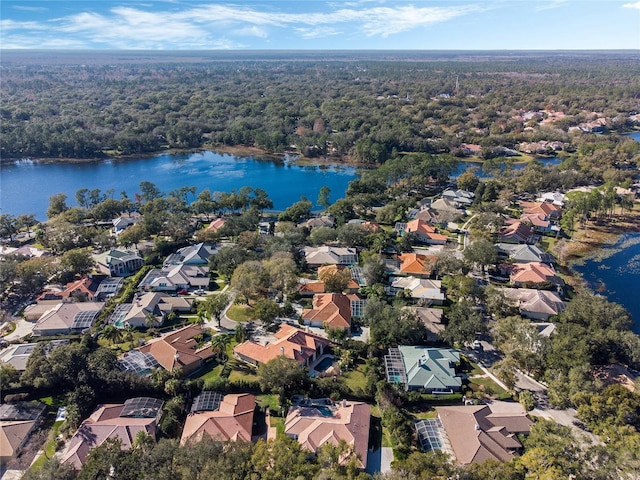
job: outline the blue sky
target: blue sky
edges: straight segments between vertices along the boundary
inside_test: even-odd
[[[130,1],[108,0],[1,0],[0,5],[0,47],[7,49],[29,48],[38,49],[138,49],[161,50],[258,49],[348,49],[503,50],[602,49],[640,49],[640,0],[357,0],[351,1],[281,0],[229,1],[206,0]]]

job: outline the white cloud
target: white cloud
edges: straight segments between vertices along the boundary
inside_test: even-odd
[[[228,40],[230,36],[252,37],[266,39],[276,32],[281,33],[285,30],[302,39],[314,39],[334,36],[345,32],[368,37],[378,36],[382,38],[419,28],[424,28],[481,10],[479,6],[458,4],[445,7],[419,6],[366,0],[332,4],[310,3],[317,10],[304,12],[290,12],[276,9],[274,3],[262,8],[228,4],[208,4],[192,5],[180,10],[167,1],[165,10],[157,10],[138,4],[134,7],[128,6],[114,6],[104,13],[86,10],[64,17],[53,19],[45,23],[7,23],[8,29],[16,33],[23,28],[24,36],[11,38],[13,45],[21,38],[28,38],[26,32],[48,30],[51,38],[41,37],[42,43],[52,42],[63,34],[88,48],[94,47],[148,49],[169,48],[236,48],[237,44]],[[8,30],[4,30],[3,24],[3,38]]]
[[[639,9],[640,11],[640,1],[637,1],[639,2],[624,4],[623,6],[624,8]]]
[[[548,1],[549,2],[536,4],[535,9],[537,11],[542,11],[554,9],[559,8],[566,5],[568,1],[569,0],[550,0]]]
[[[11,7],[16,10],[26,11],[35,12],[44,12],[50,10],[46,7],[27,6],[25,5],[15,5]]]

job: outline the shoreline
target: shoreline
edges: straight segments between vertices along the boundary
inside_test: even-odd
[[[294,156],[295,158],[288,161],[300,165],[339,165],[357,168],[366,168],[371,166],[353,160],[349,155],[338,156],[306,157],[295,151],[274,153],[257,147],[249,146],[222,146],[206,146],[188,149],[169,149],[146,153],[122,155],[107,155],[95,158],[71,158],[67,157],[57,158],[42,157],[34,158],[29,157],[23,158],[0,158],[0,166],[14,164],[22,162],[30,162],[40,164],[79,164],[98,163],[108,161],[125,161],[137,159],[151,158],[163,155],[195,154],[208,151],[220,154],[226,154],[241,157],[259,157],[274,161],[285,161],[287,156]]]

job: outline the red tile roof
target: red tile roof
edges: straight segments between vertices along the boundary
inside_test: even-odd
[[[351,324],[351,303],[349,298],[343,294],[327,293],[329,294],[316,294],[313,298],[313,309],[304,309],[302,313],[302,318],[307,321],[312,322],[320,322],[327,327],[345,329],[350,328]]]

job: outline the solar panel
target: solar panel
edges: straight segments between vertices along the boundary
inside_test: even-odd
[[[434,418],[416,421],[415,426],[422,451],[441,450],[445,450],[444,443],[441,432],[443,427],[440,418]]]
[[[71,329],[75,329],[80,330],[91,327],[100,310],[91,310],[89,311],[82,311],[77,313],[74,317]]]
[[[155,398],[147,397],[137,397],[125,401],[124,406],[119,417],[148,418],[155,418],[163,405],[163,401]]]
[[[223,398],[223,394],[215,391],[204,391],[195,398],[193,404],[189,413],[193,413],[205,411],[217,411]]]
[[[142,376],[151,374],[152,370],[160,367],[160,366],[156,359],[148,352],[144,353],[137,350],[132,350],[124,357],[118,360],[118,365],[121,370],[135,373]]]
[[[406,373],[402,355],[399,349],[395,348],[389,348],[389,354],[384,357],[387,380],[391,383],[401,383],[406,385],[407,381]]]

